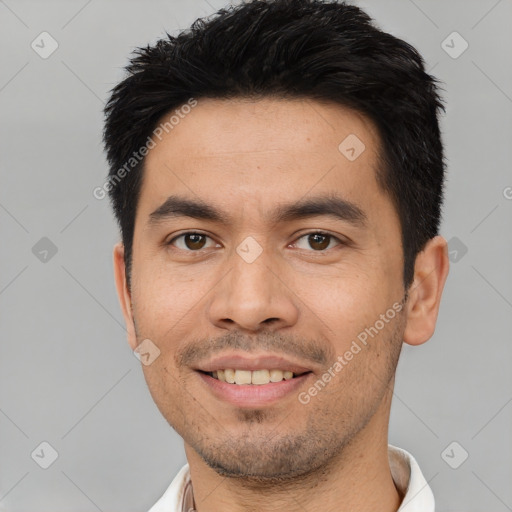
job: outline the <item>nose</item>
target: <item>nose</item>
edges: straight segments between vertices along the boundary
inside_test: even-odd
[[[208,312],[211,323],[220,328],[252,332],[266,329],[270,327],[275,330],[294,325],[297,321],[299,316],[299,309],[296,302],[297,298],[292,290],[291,283],[287,283],[287,277],[268,250],[263,250],[255,260],[246,259],[235,251],[226,266],[227,270],[224,276],[213,290]]]

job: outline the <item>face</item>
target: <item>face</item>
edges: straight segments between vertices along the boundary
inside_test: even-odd
[[[144,178],[136,214],[130,291],[125,286],[121,247],[117,246],[117,277],[132,349],[147,339],[161,354],[143,368],[148,387],[161,413],[184,439],[187,452],[196,454],[220,474],[273,479],[295,477],[323,466],[371,423],[387,428],[386,405],[407,322],[402,281],[403,261],[399,220],[390,198],[377,186],[376,175],[379,138],[374,127],[366,118],[340,106],[305,100],[203,100],[151,149],[146,158]]]

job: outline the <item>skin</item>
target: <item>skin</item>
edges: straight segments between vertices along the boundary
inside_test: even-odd
[[[131,289],[126,286],[123,245],[113,248],[116,283],[132,350],[147,337],[160,349],[160,356],[142,369],[153,399],[166,419],[184,440],[198,512],[266,510],[358,512],[370,510],[397,511],[402,498],[391,477],[387,452],[388,425],[395,371],[402,344],[419,345],[432,337],[449,266],[446,240],[440,236],[431,239],[416,259],[414,280],[403,308],[308,404],[301,404],[296,392],[267,407],[240,408],[215,397],[192,367],[200,355],[210,357],[235,347],[254,355],[273,353],[288,355],[313,371],[299,391],[307,391],[351,344],[358,335],[404,298],[400,221],[389,197],[378,186],[375,175],[380,140],[373,123],[348,108],[309,100],[263,99],[199,100],[197,106],[148,153],[135,224]],[[368,217],[365,228],[322,215],[280,224],[271,222],[265,216],[278,204],[333,192],[359,206]],[[203,200],[234,216],[231,226],[189,218],[169,219],[152,226],[148,218],[172,193]],[[367,148],[355,161],[349,161],[337,148],[349,134],[356,134]],[[249,265],[235,250],[250,235],[263,249],[259,257]],[[326,238],[323,248],[305,235],[317,229],[338,238]],[[183,237],[166,246],[173,238],[190,231],[205,234],[207,238],[189,241]]]

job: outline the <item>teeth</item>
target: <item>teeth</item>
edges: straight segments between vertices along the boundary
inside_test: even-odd
[[[231,369],[225,369],[224,372],[224,374],[226,382],[231,383],[235,383],[235,370]]]
[[[282,380],[283,380],[283,371],[275,369],[271,370],[270,371],[270,381],[273,382],[278,382]]]
[[[257,370],[252,372],[251,383],[257,385],[266,384],[270,382],[270,374],[268,370]]]
[[[240,385],[243,384],[250,384],[251,382],[251,371],[241,370],[236,370],[235,373],[235,383]]]
[[[263,369],[252,371],[246,370],[226,369],[214,371],[211,375],[215,378],[221,381],[239,385],[249,384],[258,385],[263,385],[272,382],[279,382],[283,380],[291,380],[294,376],[293,372],[276,369],[270,369],[272,370]]]

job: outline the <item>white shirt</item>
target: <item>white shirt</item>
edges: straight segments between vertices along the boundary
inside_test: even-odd
[[[414,457],[408,452],[392,445],[388,445],[388,456],[391,473],[394,483],[404,496],[402,503],[397,512],[435,512],[435,503],[433,494],[420,469]],[[190,481],[189,465],[185,463],[161,498],[152,507],[148,512],[182,512],[185,491]]]

